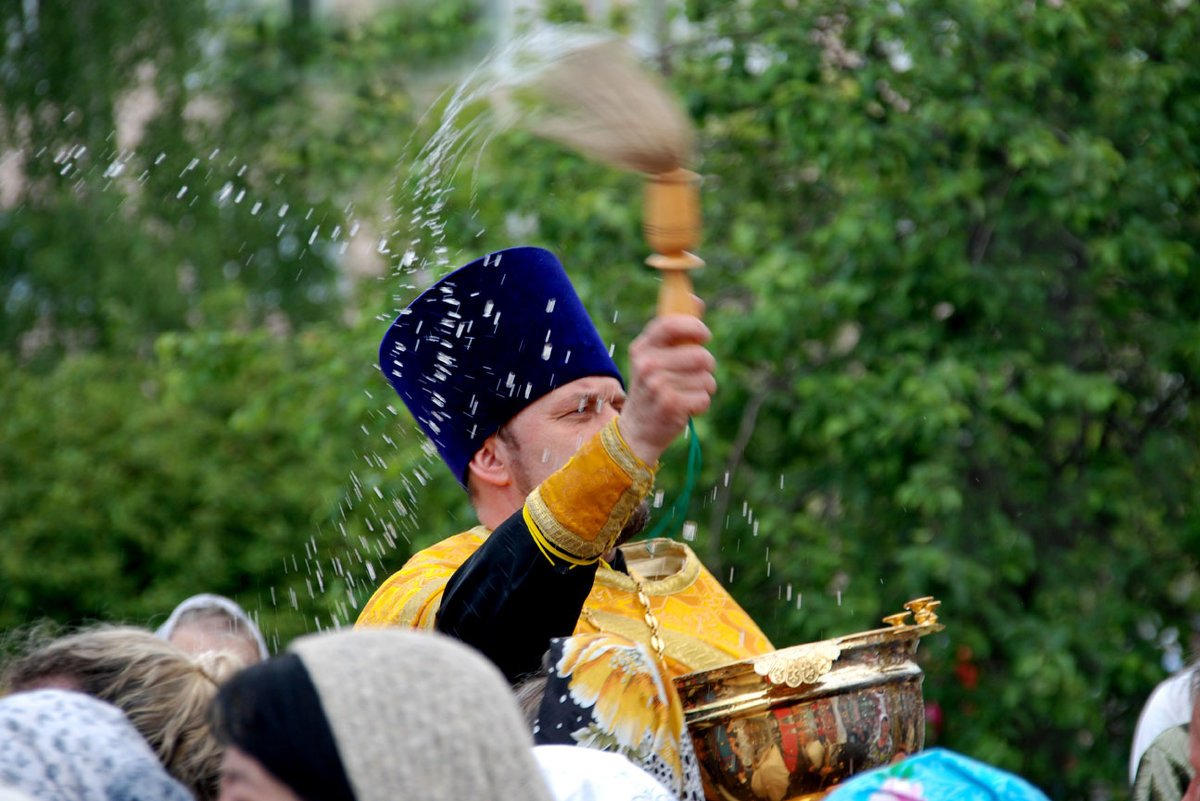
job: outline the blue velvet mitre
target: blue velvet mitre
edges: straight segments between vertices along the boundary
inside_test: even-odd
[[[382,371],[460,483],[466,486],[467,465],[483,441],[529,404],[557,388],[587,376],[609,376],[622,380],[618,369],[556,256],[540,247],[515,247],[486,255],[447,275],[413,301],[394,321],[382,341],[379,358]]]

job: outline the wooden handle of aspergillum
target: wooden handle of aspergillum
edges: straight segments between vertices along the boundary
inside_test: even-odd
[[[675,269],[665,268],[660,271],[662,280],[659,290],[656,313],[660,316],[668,314],[685,314],[695,316],[699,316],[696,300],[693,294],[693,285],[687,269]]]
[[[700,226],[699,201],[699,175],[688,170],[678,169],[650,176],[646,180],[643,226],[647,241],[656,252],[645,261],[660,271],[662,282],[659,292],[657,310],[658,314],[686,314],[699,317],[699,309],[692,292],[692,284],[688,271],[704,264],[703,260],[688,251],[699,240]]]

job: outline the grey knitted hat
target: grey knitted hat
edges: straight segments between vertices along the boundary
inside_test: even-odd
[[[551,801],[552,797],[531,750],[533,743],[508,684],[493,665],[472,649],[439,634],[389,629],[369,629],[311,635],[297,639],[290,647],[300,658],[313,681],[357,801],[465,801],[512,800]]]

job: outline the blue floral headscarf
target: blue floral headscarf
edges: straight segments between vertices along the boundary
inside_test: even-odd
[[[166,772],[145,740],[117,707],[87,695],[59,690],[39,690],[0,697],[0,786],[18,790],[39,801],[193,801],[191,794]]]

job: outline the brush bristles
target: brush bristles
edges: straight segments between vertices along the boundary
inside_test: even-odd
[[[577,149],[603,162],[626,169],[654,174],[667,172],[689,164],[694,150],[694,135],[690,121],[683,110],[667,92],[657,78],[642,68],[628,48],[618,41],[603,41],[572,50],[549,64],[531,86],[538,99],[536,111],[522,123],[533,133]]]

